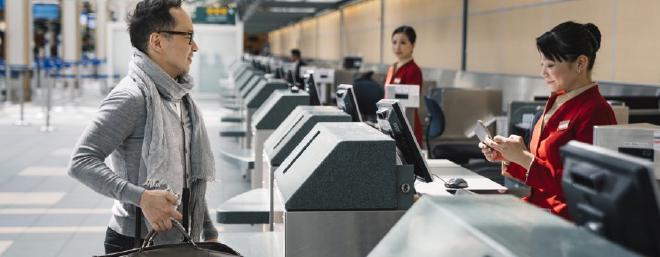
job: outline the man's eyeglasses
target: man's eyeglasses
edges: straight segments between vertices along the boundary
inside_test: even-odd
[[[158,33],[166,33],[174,35],[181,35],[186,36],[189,40],[188,44],[191,45],[193,40],[193,37],[194,33],[192,32],[173,31],[158,31]]]

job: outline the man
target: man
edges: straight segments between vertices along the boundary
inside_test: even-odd
[[[306,64],[302,59],[300,50],[298,49],[292,49],[291,52],[291,59],[295,64],[295,69],[294,80],[297,84],[302,85],[303,83],[303,79],[300,73],[300,67],[306,65]]]
[[[181,7],[181,0],[144,0],[138,3],[128,22],[130,39],[134,49],[127,76],[113,89],[103,102],[96,117],[83,133],[73,154],[68,173],[97,192],[116,200],[112,209],[113,213],[106,233],[105,244],[106,254],[130,249],[152,229],[160,232],[156,238],[156,244],[181,242],[182,236],[172,226],[171,219],[183,221],[195,241],[202,239],[209,241],[217,241],[217,233],[209,216],[205,198],[206,183],[214,178],[214,161],[201,113],[188,93],[193,88],[188,73],[193,54],[198,49],[193,37],[193,28],[191,19]],[[103,162],[110,155],[112,169]],[[138,230],[142,231],[137,241],[135,235]]]

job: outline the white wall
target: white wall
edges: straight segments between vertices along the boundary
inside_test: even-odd
[[[195,33],[194,38],[199,47],[193,58],[190,73],[194,80],[195,84],[194,92],[217,92],[219,79],[226,78],[228,65],[240,57],[243,47],[242,35],[243,33],[243,24],[239,22],[236,26],[224,25],[194,24],[194,29]],[[116,73],[123,77],[127,74],[128,64],[130,60],[132,46],[131,45],[126,23],[122,22],[109,23],[107,28],[108,34],[107,40],[108,72],[110,74]]]

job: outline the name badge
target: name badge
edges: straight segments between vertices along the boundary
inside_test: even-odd
[[[564,120],[559,123],[558,130],[563,130],[567,129],[570,122],[570,120]]]
[[[402,81],[401,80],[400,78],[395,78],[393,82],[395,83],[393,84],[398,84]]]

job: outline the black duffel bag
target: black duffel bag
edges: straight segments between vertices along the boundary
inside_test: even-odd
[[[184,235],[184,239],[183,242],[176,244],[168,244],[153,246],[153,240],[157,234],[155,230],[150,231],[141,247],[125,251],[94,257],[149,257],[153,256],[164,257],[230,257],[242,256],[241,255],[229,247],[221,243],[213,242],[201,242],[195,243],[190,237],[181,224],[177,220],[172,220],[173,227]]]

